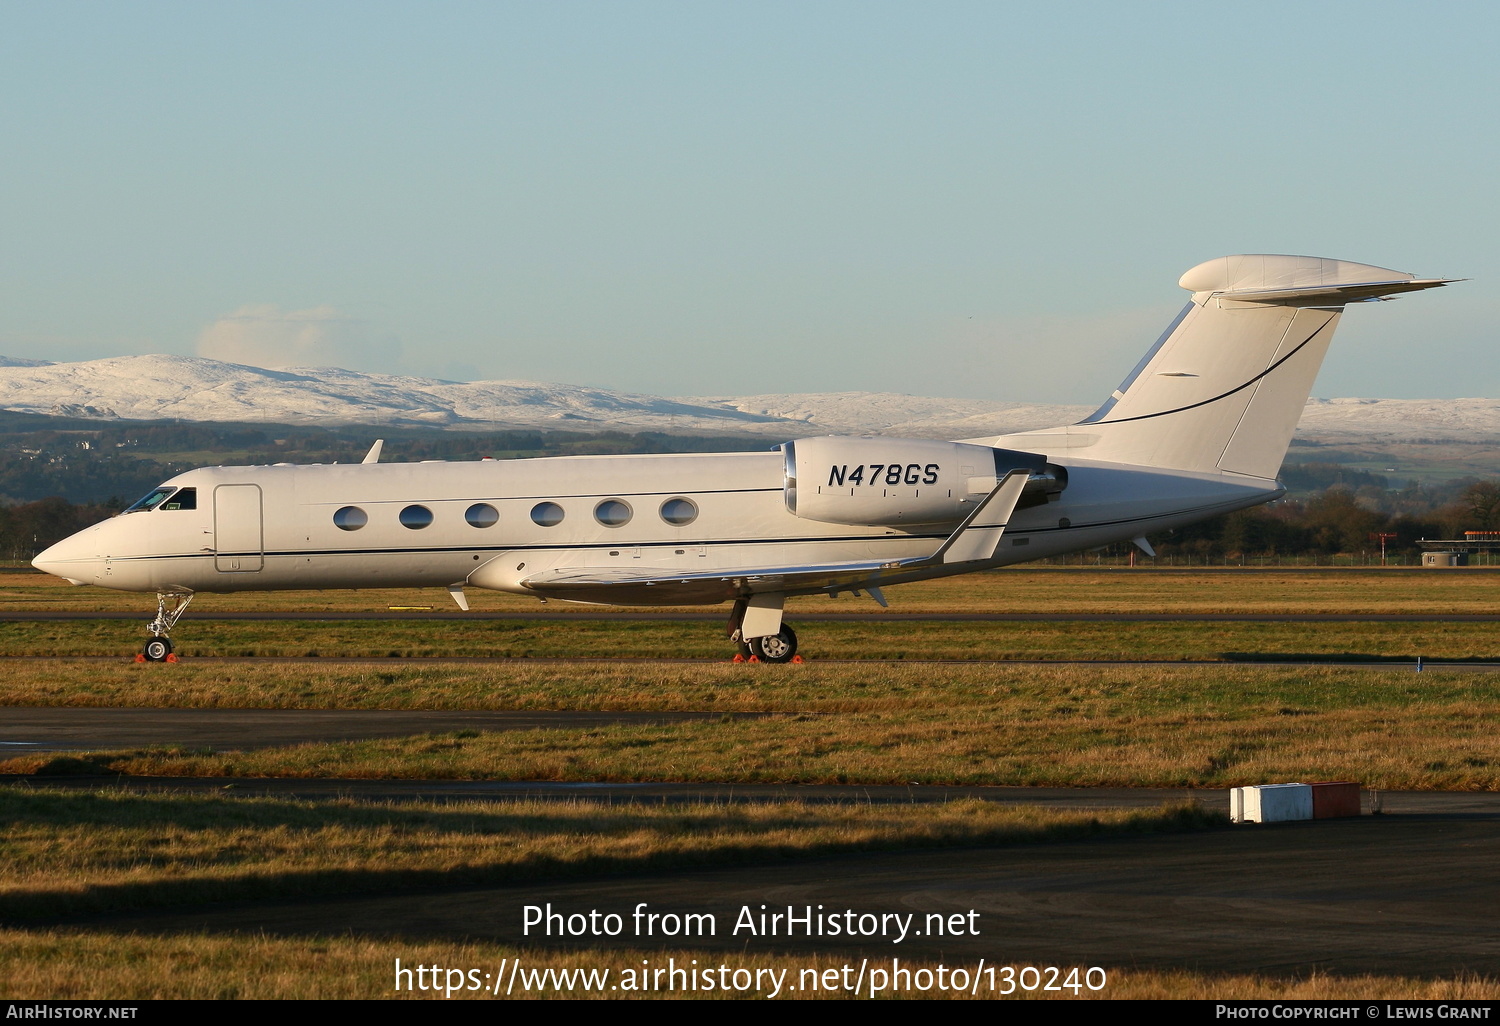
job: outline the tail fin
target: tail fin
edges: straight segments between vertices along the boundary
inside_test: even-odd
[[[1448,284],[1448,279],[1429,279],[1374,266],[1322,258],[1274,255],[1239,255],[1204,262],[1183,275],[1179,283],[1193,298],[1113,395],[1089,418],[1068,428],[1006,436],[1005,446],[1096,460],[1196,471],[1233,473],[1275,478],[1345,305]]]

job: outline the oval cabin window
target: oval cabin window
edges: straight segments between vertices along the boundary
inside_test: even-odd
[[[365,526],[368,521],[368,517],[364,510],[351,506],[346,506],[336,511],[333,516],[334,525],[344,531],[355,531]]]
[[[465,520],[471,526],[477,528],[489,528],[499,521],[499,514],[496,508],[486,503],[476,503],[468,508],[465,512]]]
[[[665,522],[674,526],[684,526],[692,523],[697,518],[699,511],[697,506],[692,500],[681,497],[667,499],[660,508],[660,516]]]
[[[551,502],[543,502],[536,505],[531,512],[531,518],[538,526],[547,527],[555,526],[564,520],[564,511],[558,504]]]
[[[632,508],[625,502],[618,499],[609,499],[597,504],[594,513],[597,521],[604,526],[613,527],[622,526],[630,521],[632,517]]]
[[[399,515],[400,523],[407,528],[415,530],[423,529],[431,524],[434,518],[432,512],[424,506],[418,505],[412,505],[404,508]]]

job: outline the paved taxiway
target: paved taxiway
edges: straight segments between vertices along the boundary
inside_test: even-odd
[[[1238,827],[1198,834],[1122,837],[992,848],[866,854],[720,870],[263,905],[230,905],[161,914],[97,917],[85,921],[92,929],[374,935],[413,939],[490,940],[574,949],[586,942],[521,935],[521,907],[551,903],[556,910],[630,913],[641,901],[657,912],[712,912],[720,927],[714,938],[591,938],[588,943],[702,949],[712,958],[746,949],[941,958],[951,964],[976,961],[1148,967],[1303,975],[1315,968],[1335,974],[1374,973],[1425,976],[1500,972],[1500,929],[1493,912],[1500,900],[1500,795],[1463,795],[1441,812],[1447,797],[1388,795],[1386,815],[1309,823]],[[822,904],[826,910],[913,913],[978,911],[980,936],[909,937],[904,941],[756,938],[730,933],[741,905],[757,911],[763,902],[773,910]]]

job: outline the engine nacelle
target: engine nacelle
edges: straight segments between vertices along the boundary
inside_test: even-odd
[[[797,440],[782,445],[786,469],[785,498],[787,509],[800,518],[854,526],[877,526],[949,523],[961,520],[1013,469],[1027,469],[1031,475],[1021,506],[1040,504],[1066,487],[1066,471],[1049,464],[1042,455],[971,444],[917,439],[824,436]]]

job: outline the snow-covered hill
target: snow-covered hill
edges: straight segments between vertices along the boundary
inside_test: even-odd
[[[670,398],[561,384],[518,381],[455,382],[424,378],[359,373],[336,368],[263,369],[194,357],[154,355],[43,365],[15,365],[0,358],[0,409],[58,415],[113,418],[284,423],[346,423],[437,426],[500,426],[592,430],[656,430],[681,433],[733,433],[882,432],[979,434],[1046,426],[1082,416],[1087,408],[927,398],[869,392],[746,397]]]
[[[154,355],[71,363],[49,363],[0,357],[0,408],[46,414],[103,418],[284,423],[348,423],[446,427],[528,427],[585,430],[655,430],[680,433],[753,433],[782,438],[814,433],[875,433],[935,437],[973,437],[1076,422],[1092,407],[979,401],[864,392],[670,398],[561,384],[518,381],[455,382],[424,378],[359,373],[335,368],[264,369],[193,357]],[[1390,441],[1438,438],[1483,441],[1500,438],[1500,400],[1478,398],[1449,400],[1315,399],[1309,402],[1299,429],[1300,436]]]

